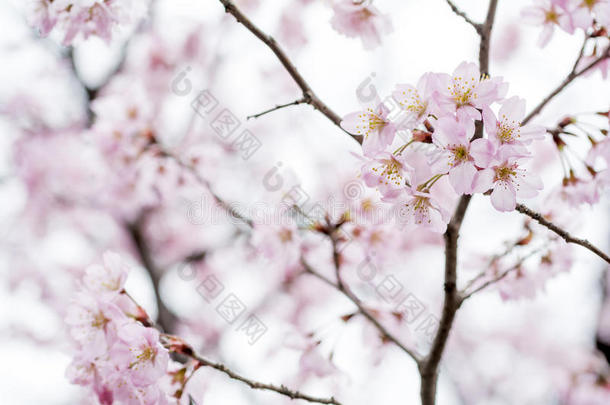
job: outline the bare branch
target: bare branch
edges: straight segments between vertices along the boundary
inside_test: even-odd
[[[340,127],[341,117],[333,111],[323,102],[319,99],[280,46],[277,43],[275,39],[262,31],[229,0],[219,0],[224,7],[226,12],[234,16],[239,23],[240,23],[265,44],[269,47],[301,90],[306,103],[311,105],[323,114],[336,125],[358,142],[362,143],[362,136],[351,134]]]
[[[299,392],[299,391],[290,389],[283,385],[276,385],[258,382],[243,376],[233,371],[223,364],[208,360],[196,354],[189,347],[189,350],[178,352],[195,360],[199,366],[209,367],[220,371],[235,380],[246,384],[253,389],[272,391],[288,397],[291,399],[299,399],[314,403],[340,405],[342,404],[333,397],[327,398],[322,398],[316,397]]]
[[[535,220],[540,224],[551,230],[562,238],[567,242],[577,244],[586,248],[610,264],[610,257],[588,241],[588,240],[574,237],[569,233],[546,219],[540,214],[521,204],[517,204],[516,209],[519,212],[526,215]]]
[[[163,155],[172,159],[182,167],[191,173],[199,183],[205,187],[208,191],[216,203],[230,215],[242,222],[249,227],[252,228],[254,224],[252,220],[241,214],[227,202],[214,192],[209,181],[202,177],[196,169],[191,164],[184,162],[181,158],[170,151],[161,148],[160,150]]]
[[[247,116],[247,120],[253,118],[255,119],[259,117],[274,111],[294,105],[302,104],[303,103],[307,103],[307,101],[304,97],[299,99],[292,102],[280,105],[277,105],[274,107],[257,114]]]
[[[304,259],[301,259],[305,272],[314,276],[321,280],[328,285],[342,293],[346,297],[356,306],[361,314],[370,322],[371,322],[384,338],[394,343],[403,351],[412,358],[419,364],[421,357],[416,353],[407,347],[396,337],[392,334],[365,308],[360,299],[355,296],[339,277],[337,284],[328,278],[314,270]],[[337,252],[337,259],[333,259],[335,263],[339,263],[338,254]],[[333,249],[336,253],[336,248],[333,241]],[[335,266],[336,274],[338,274],[337,268]],[[333,257],[335,257],[335,253],[333,253]]]
[[[579,63],[582,58],[582,54],[584,51],[584,43],[579,55],[572,69],[559,86],[558,86],[537,105],[524,119],[522,123],[524,125],[541,112],[546,105],[560,93],[571,83],[577,78],[583,75],[605,59],[610,57],[610,45],[603,53],[603,54],[591,62],[580,71],[576,71]]]
[[[498,282],[505,278],[509,274],[513,271],[517,270],[525,261],[536,254],[540,253],[544,249],[536,249],[526,255],[522,258],[515,264],[502,272],[495,277],[483,283],[479,286],[470,292],[466,292],[467,288],[460,292],[461,298],[461,303],[473,295],[489,286]],[[484,274],[485,270],[481,273]]]
[[[469,24],[475,28],[476,32],[480,34],[482,30],[482,25],[473,21],[468,15],[456,6],[452,0],[446,0],[446,1],[454,13],[462,18]]]
[[[480,72],[483,74],[489,74],[489,55],[491,35],[492,30],[495,19],[495,16],[497,8],[498,0],[490,0],[486,19],[479,32],[480,36],[479,58]]]

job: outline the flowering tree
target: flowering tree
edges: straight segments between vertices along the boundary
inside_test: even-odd
[[[325,404],[377,403],[384,396],[364,383],[391,369],[384,384],[418,386],[420,403],[515,403],[608,404],[610,398],[610,327],[610,284],[601,284],[601,307],[587,342],[553,339],[538,324],[555,307],[548,305],[510,329],[478,327],[485,309],[484,296],[500,297],[504,305],[539,298],[551,283],[580,265],[600,269],[610,263],[607,248],[578,236],[584,221],[598,218],[597,230],[607,231],[607,217],[584,209],[600,205],[610,186],[609,92],[590,87],[588,95],[601,94],[606,104],[581,114],[578,104],[558,115],[539,119],[540,113],[572,84],[599,71],[605,80],[610,64],[610,0],[532,0],[520,15],[541,29],[538,45],[547,46],[556,27],[583,42],[564,80],[533,107],[489,66],[499,0],[484,1],[484,19],[479,23],[450,0],[433,6],[453,11],[476,34],[478,61],[456,61],[453,72],[417,72],[419,81],[396,84],[384,99],[367,78],[356,90],[361,109],[340,115],[332,110],[297,67],[296,57],[308,41],[305,17],[321,8],[331,14],[329,26],[338,34],[361,40],[364,52],[379,48],[399,21],[368,0],[333,0],[324,6],[308,0],[290,0],[279,9],[277,35],[271,36],[249,17],[265,7],[257,1],[208,0],[228,15],[202,23],[192,16],[170,19],[163,2],[99,0],[31,0],[25,12],[29,23],[43,39],[28,39],[31,48],[53,47],[47,70],[33,74],[48,89],[19,88],[2,101],[3,118],[11,135],[11,183],[19,202],[3,242],[11,288],[33,283],[64,326],[47,344],[65,347],[72,359],[65,374],[71,383],[83,386],[82,402],[105,404],[153,404],[258,403],[257,390],[268,391],[265,402],[300,401]],[[324,167],[313,191],[281,162],[270,165],[272,144],[282,145],[295,127],[322,128],[337,167]],[[217,45],[234,41],[246,55],[251,47],[267,48],[264,80],[271,98],[298,93],[295,100],[247,117],[237,114],[223,100],[222,81],[238,83],[240,99],[258,100],[244,59],[237,74],[225,61],[237,56]],[[80,46],[98,38],[121,49],[119,60],[97,85],[90,85],[78,58]],[[263,362],[254,367],[231,356],[229,346]],[[140,285],[129,280],[139,275],[149,280],[153,298],[148,303]],[[43,260],[38,251],[65,250],[67,259]],[[530,385],[522,382],[525,361],[540,378]],[[404,393],[382,402],[410,403],[416,400]],[[483,218],[483,224],[463,223],[467,215]],[[478,238],[460,238],[470,225]],[[514,387],[545,387],[525,394]],[[306,103],[318,112],[298,109]],[[495,355],[481,355],[481,346]],[[289,125],[282,121],[292,111]]]

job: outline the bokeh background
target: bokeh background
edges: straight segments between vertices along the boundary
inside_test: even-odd
[[[127,51],[130,69],[137,70],[154,53],[175,56],[187,37],[198,31],[197,56],[191,60],[173,59],[172,74],[154,84],[166,98],[158,132],[162,143],[179,148],[189,124],[196,139],[181,150],[197,149],[196,137],[210,131],[206,120],[197,118],[193,125],[190,104],[198,90],[207,89],[263,142],[261,148],[251,160],[223,159],[222,142],[202,153],[213,162],[208,169],[218,193],[244,207],[277,201],[279,195],[266,191],[262,177],[279,161],[287,184],[301,184],[314,200],[343,194],[344,185],[359,175],[359,146],[308,105],[293,106],[248,122],[245,117],[300,97],[299,91],[268,48],[224,12],[219,2],[212,0],[156,0],[143,30],[152,30],[155,35],[124,30],[109,44],[94,38],[75,44],[72,53],[79,80],[74,75],[67,48],[61,47],[59,37],[41,38],[26,24],[23,1],[0,0],[0,111],[0,301],[0,403],[14,405],[87,403],[82,388],[70,385],[64,374],[72,354],[62,321],[63,307],[75,289],[74,280],[86,265],[100,261],[99,251],[122,244],[109,220],[92,216],[86,211],[65,213],[74,223],[50,214],[56,207],[32,206],[27,183],[14,168],[20,152],[16,145],[25,133],[14,118],[37,114],[56,127],[66,126],[86,115],[86,92],[81,83],[93,88],[103,83]],[[449,346],[439,389],[439,404],[559,404],[551,359],[562,365],[593,349],[601,304],[603,263],[584,249],[573,248],[575,266],[548,281],[535,298],[503,301],[497,291],[485,292],[469,301],[459,313],[453,344]],[[262,1],[241,6],[262,29],[276,36],[319,97],[341,115],[360,108],[355,90],[368,78],[382,97],[390,94],[396,83],[414,83],[425,71],[450,72],[462,61],[477,61],[478,39],[473,29],[452,13],[445,1],[374,1],[379,9],[391,16],[394,30],[377,49],[366,51],[359,40],[340,35],[328,24],[333,12],[326,1],[318,0],[294,13],[292,0]],[[179,238],[181,245],[215,247],[214,266],[221,270],[223,283],[264,319],[269,329],[263,340],[252,346],[231,329],[216,336],[215,356],[260,380],[276,381],[292,375],[299,354],[284,348],[291,331],[280,314],[290,301],[290,293],[266,302],[264,290],[274,280],[265,274],[269,261],[244,258],[232,253],[232,226],[223,223],[210,227],[193,220],[193,207],[206,196],[195,190],[166,207],[168,211],[152,233],[163,239],[167,229],[191,229]],[[380,365],[366,369],[373,354],[364,348],[362,324],[345,326],[337,319],[354,308],[330,292],[324,292],[325,304],[308,312],[308,326],[324,337],[325,352],[333,351],[336,367],[349,373],[304,384],[321,394],[340,385],[347,403],[417,403],[419,384],[414,364],[395,350],[384,350]],[[491,52],[491,74],[503,77],[510,85],[509,94],[526,98],[529,109],[565,78],[582,43],[582,33],[571,36],[559,31],[544,50],[535,45],[539,28],[523,25],[519,12],[530,0],[500,1]],[[465,279],[476,273],[479,255],[501,251],[506,241],[522,232],[522,220],[517,213],[498,214],[481,195],[471,203],[460,240]],[[384,271],[397,277],[427,305],[429,313],[440,314],[443,249],[430,248],[385,262]],[[198,284],[181,279],[171,253],[160,253],[159,262],[171,264],[162,280],[162,295],[169,308],[177,314],[196,314],[198,321],[190,324],[187,336],[197,342],[197,334],[205,335],[207,324],[223,325],[216,312],[195,291]],[[566,114],[609,109],[610,83],[597,73],[573,83],[545,109],[535,122],[552,127]],[[206,391],[204,403],[257,404],[283,402],[271,393],[256,393],[204,369],[199,378]],[[84,186],[61,175],[74,153],[67,144],[62,156],[56,146],[28,156],[29,164],[56,176],[40,187],[68,192]],[[593,208],[584,205],[572,230],[604,248],[608,247],[608,202],[606,198]],[[126,287],[154,317],[158,312],[152,280],[136,261]],[[561,181],[560,164],[550,147],[540,147],[541,162],[533,162],[549,190]],[[188,67],[193,90],[187,97],[172,94],[172,80]],[[458,4],[476,20],[483,20],[487,1],[463,0]],[[134,85],[115,83],[127,99],[138,99]],[[88,156],[80,156],[64,174],[69,177]],[[542,198],[527,203],[539,209]]]

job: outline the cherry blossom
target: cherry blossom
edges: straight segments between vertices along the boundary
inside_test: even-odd
[[[435,114],[438,108],[435,104],[434,95],[436,93],[438,86],[436,82],[437,76],[431,73],[426,73],[419,80],[416,87],[406,84],[400,84],[396,86],[396,90],[392,94],[393,97],[406,112],[409,116],[409,120],[405,124],[413,127],[421,122],[431,114]]]
[[[147,319],[147,315],[140,309],[133,310],[134,303],[125,294],[123,287],[128,270],[118,253],[106,252],[104,256],[104,267],[95,265],[88,268],[84,278],[84,290],[78,292],[68,311],[65,321],[79,349],[66,374],[73,383],[90,387],[101,404],[113,404],[115,400],[125,404],[140,404],[161,405],[167,403],[167,393],[160,390],[159,382],[167,373],[169,361],[168,351],[161,345],[159,332],[154,328],[142,325],[138,320]],[[126,305],[125,301],[131,302],[132,306]]]
[[[444,175],[433,173],[424,156],[413,153],[406,158],[408,165],[414,169],[408,172],[407,181],[407,187],[403,188],[403,193],[396,198],[397,202],[395,206],[400,220],[404,223],[410,223],[427,228],[439,233],[444,232],[451,215],[450,209],[452,201],[450,187],[447,179]]]
[[[538,140],[543,139],[546,132],[544,127],[532,124],[521,126],[521,122],[525,116],[525,100],[519,98],[516,95],[502,102],[502,105],[499,111],[497,119],[490,107],[483,107],[483,120],[485,125],[485,129],[490,139],[495,146],[506,145],[521,146],[530,144],[534,140]]]
[[[377,98],[374,104],[361,111],[351,113],[345,116],[341,122],[341,126],[347,131],[355,134],[363,136],[363,148],[365,155],[373,155],[392,143],[394,139],[397,128],[388,118],[390,110]]]
[[[405,163],[403,156],[385,152],[380,152],[372,158],[368,158],[362,168],[362,178],[369,187],[375,187],[387,200],[397,196],[405,185],[405,174],[410,170],[409,166]]]
[[[438,94],[437,101],[442,111],[446,113],[452,113],[457,112],[459,117],[475,119],[480,119],[481,115],[478,109],[502,99],[508,90],[508,85],[503,82],[501,78],[492,78],[482,77],[477,65],[473,63],[463,62],[453,71],[452,75],[444,74],[438,74]]]
[[[516,203],[516,197],[530,198],[536,196],[543,187],[542,183],[536,174],[531,173],[522,166],[522,161],[530,156],[517,152],[509,145],[500,146],[491,159],[489,159],[489,156],[475,157],[475,164],[481,167],[486,167],[485,169],[478,172],[473,183],[473,192],[484,192],[493,188],[491,195],[491,203],[498,211],[511,211],[515,209]],[[481,160],[485,159],[491,162],[487,164]]]
[[[79,34],[86,40],[89,36],[97,36],[108,42],[112,40],[112,30],[116,25],[139,19],[143,16],[148,1],[125,0],[127,1],[105,0],[33,0],[31,7],[30,22],[39,28],[41,35],[46,36],[58,24],[64,33],[63,45],[70,45]]]
[[[556,25],[571,33],[574,29],[571,27],[569,14],[565,8],[566,0],[534,0],[535,5],[523,9],[521,14],[525,21],[533,25],[542,25],[543,29],[538,38],[538,44],[541,48],[548,44],[553,34]]]
[[[475,130],[473,121],[460,122],[450,117],[443,117],[436,122],[433,137],[435,142],[443,152],[437,163],[443,168],[448,167],[449,181],[458,195],[472,193],[472,186],[477,170],[474,164],[474,159],[470,152],[471,148],[474,150],[481,150],[480,154],[484,153],[489,147],[487,139],[478,139],[472,142],[470,142]]]
[[[389,17],[380,13],[378,9],[372,5],[372,0],[335,0],[333,7],[334,14],[331,20],[332,27],[339,32],[349,37],[360,37],[365,49],[371,49],[380,45],[382,40],[382,35],[388,34],[393,31],[392,25]]]

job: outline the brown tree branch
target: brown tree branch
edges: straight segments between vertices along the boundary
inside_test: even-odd
[[[232,217],[237,219],[246,225],[251,228],[255,225],[252,219],[248,218],[240,213],[226,201],[214,192],[211,185],[208,180],[201,176],[194,166],[182,160],[180,157],[168,150],[160,148],[160,152],[165,156],[172,159],[180,166],[191,173],[199,183],[207,189],[217,205],[227,212]]]
[[[599,63],[610,56],[610,45],[603,53],[603,54],[591,62],[577,73],[577,68],[584,51],[584,43],[583,46],[572,69],[565,79],[530,112],[524,119],[522,122],[523,126],[540,113],[546,105],[566,88],[571,83],[576,79],[593,68]]]
[[[444,301],[438,330],[433,340],[429,354],[418,364],[421,377],[420,395],[423,405],[434,405],[436,401],[436,389],[440,362],[454,321],[455,315],[461,304],[461,298],[457,290],[457,255],[459,232],[467,209],[471,199],[471,195],[463,195],[460,200],[444,235],[445,247]],[[482,74],[489,74],[489,59],[490,39],[497,8],[498,0],[490,0],[486,19],[480,30],[479,65]],[[483,126],[479,124],[476,129],[475,137],[480,138],[483,132]]]
[[[290,389],[283,385],[277,385],[259,382],[243,376],[233,371],[223,364],[208,360],[197,354],[189,347],[185,348],[183,347],[177,353],[192,358],[197,364],[197,366],[203,366],[212,368],[222,372],[232,379],[246,384],[252,389],[272,391],[293,399],[299,399],[310,402],[324,404],[341,405],[341,403],[331,396],[330,398],[324,398],[316,397],[299,392],[299,391]],[[173,337],[169,336],[170,342]],[[169,349],[172,350],[171,344]]]
[[[307,101],[304,97],[286,104],[277,105],[274,107],[257,114],[247,116],[247,120],[254,118],[254,119],[259,118],[259,117],[274,111],[288,107],[294,105],[302,104],[303,103],[307,103]]]
[[[253,34],[266,45],[267,45],[276,56],[302,92],[305,103],[309,104],[319,111],[340,128],[358,142],[362,143],[362,136],[352,134],[344,130],[340,127],[341,117],[331,110],[313,91],[283,50],[272,36],[268,35],[261,30],[246,16],[238,9],[232,1],[228,0],[219,0],[224,7],[226,12],[234,16],[236,20],[249,30]]]
[[[452,0],[446,0],[446,1],[454,13],[462,18],[469,24],[475,28],[476,32],[480,34],[482,30],[482,24],[477,23],[472,20],[468,15],[456,6]]]
[[[155,295],[156,304],[158,309],[158,319],[156,323],[164,331],[168,333],[174,332],[179,319],[174,314],[165,304],[160,293],[160,286],[163,273],[156,265],[153,258],[144,236],[143,227],[145,224],[147,212],[144,212],[132,223],[126,225],[127,230],[140,257],[141,262],[151,279]]]
[[[536,249],[527,254],[522,258],[515,264],[494,277],[484,282],[480,285],[469,292],[467,292],[468,287],[460,292],[461,300],[460,306],[466,299],[471,298],[471,296],[500,281],[513,271],[517,270],[526,260],[538,253],[544,249]],[[484,270],[481,274],[485,274]]]
[[[335,244],[337,242],[333,242],[333,261],[335,264],[335,270],[337,278],[337,282],[336,283],[313,269],[302,257],[301,261],[306,273],[310,274],[324,282],[324,283],[337,290],[347,298],[357,307],[359,312],[378,330],[381,336],[397,345],[400,349],[412,358],[418,365],[422,358],[415,352],[407,347],[396,337],[383,326],[370,311],[365,308],[362,302],[343,282],[339,274],[338,265],[340,262],[340,257]]]
[[[610,264],[610,256],[609,256],[587,240],[574,237],[569,233],[546,219],[540,214],[521,204],[517,204],[516,209],[519,212],[528,216],[536,221],[543,226],[551,230],[569,243],[573,243],[584,247],[592,252]]]

